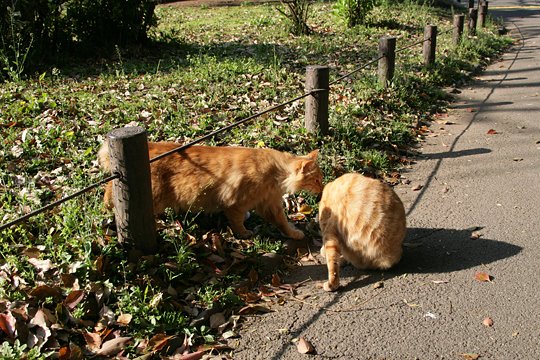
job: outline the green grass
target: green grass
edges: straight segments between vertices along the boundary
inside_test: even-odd
[[[376,57],[379,37],[391,35],[398,37],[398,49],[421,39],[425,23],[439,24],[439,33],[451,28],[449,12],[409,3],[374,9],[367,26],[348,29],[332,13],[331,3],[315,3],[310,25],[316,34],[296,37],[287,34],[285,20],[272,5],[208,8],[158,8],[159,26],[151,32],[152,46],[142,49],[119,49],[108,59],[78,60],[68,59],[45,72],[0,85],[0,224],[8,221],[102,179],[104,174],[98,168],[94,157],[108,131],[132,123],[145,127],[151,140],[189,141],[237,120],[297,96],[303,92],[305,65],[330,64],[332,80]],[[32,311],[42,307],[52,313],[61,328],[73,328],[69,340],[84,349],[83,331],[93,332],[100,326],[120,331],[123,336],[132,336],[134,342],[126,349],[131,356],[141,351],[136,348],[157,333],[191,336],[194,345],[226,341],[219,330],[209,328],[208,320],[192,323],[206,309],[220,309],[227,318],[241,307],[247,289],[255,294],[270,281],[269,274],[252,275],[262,269],[258,260],[263,253],[283,251],[279,231],[253,216],[247,224],[260,230],[255,238],[241,241],[231,236],[222,217],[167,213],[159,221],[160,252],[147,257],[119,246],[110,221],[113,216],[102,208],[102,190],[96,190],[2,232],[0,244],[0,302],[20,300]],[[385,90],[377,84],[373,67],[332,86],[330,94],[330,134],[324,137],[307,134],[303,126],[303,102],[298,102],[207,141],[217,145],[236,144],[253,147],[269,147],[298,154],[321,148],[321,165],[327,181],[346,172],[362,172],[381,177],[400,168],[403,151],[420,137],[414,125],[443,110],[449,98],[440,88],[464,83],[469,73],[485,63],[509,43],[507,39],[495,36],[489,26],[472,41],[466,40],[454,50],[448,32],[438,38],[437,64],[429,71],[421,67],[421,47],[417,46],[399,53],[395,81]],[[7,358],[29,350],[11,339],[0,348]],[[85,297],[71,310],[61,303],[75,289],[83,289]],[[59,290],[60,298],[45,293],[29,294],[43,283]],[[35,359],[51,350],[58,352],[58,347],[42,348],[28,354]],[[130,323],[122,326],[114,321],[122,314],[133,315]],[[316,198],[301,194],[305,202],[316,209]],[[304,225],[312,219],[315,213],[307,215]],[[113,315],[105,317],[104,306]],[[8,339],[2,332],[0,341]]]

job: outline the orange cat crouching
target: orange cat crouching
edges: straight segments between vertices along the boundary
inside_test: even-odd
[[[154,212],[156,215],[164,212],[167,207],[179,211],[199,211],[214,212],[223,211],[228,219],[230,227],[237,236],[244,238],[251,236],[252,232],[244,227],[245,213],[253,209],[264,218],[278,227],[285,236],[295,239],[302,239],[305,235],[286,220],[281,197],[286,193],[293,193],[303,189],[317,194],[322,191],[322,174],[317,163],[318,149],[305,156],[298,156],[270,149],[258,149],[238,147],[225,147],[193,146],[151,163],[151,176]],[[148,142],[150,158],[179,147],[179,144],[171,142]],[[99,162],[104,169],[110,171],[108,144],[104,143],[98,154]],[[104,203],[112,209],[112,182],[106,184]]]
[[[405,212],[402,202],[392,188],[378,180],[369,178],[358,174],[345,174],[324,187],[321,201],[319,205],[319,220],[324,243],[320,253],[326,258],[328,273],[328,281],[324,283],[323,288],[327,291],[335,291],[339,286],[339,273],[341,261],[341,257],[359,269],[388,269],[400,260],[402,253],[402,245],[406,232],[406,223]]]

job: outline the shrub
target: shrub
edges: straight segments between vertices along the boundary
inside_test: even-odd
[[[143,43],[147,38],[147,31],[155,22],[154,12],[155,4],[154,0],[72,0],[67,7],[66,19],[78,44],[94,48],[110,48],[115,45],[124,45]]]
[[[365,20],[367,15],[373,8],[375,4],[375,0],[338,0],[334,6],[334,10],[337,15],[345,20],[348,27],[351,28],[358,25],[363,24]]]
[[[75,50],[89,54],[101,48],[108,52],[116,45],[124,46],[144,42],[147,38],[147,30],[156,23],[154,12],[155,6],[154,0],[2,0],[0,7],[0,62],[2,66],[1,77],[17,80],[27,66],[34,67],[67,50]]]
[[[311,30],[307,24],[310,12],[310,0],[281,0],[281,3],[287,7],[284,10],[279,8],[277,9],[284,17],[288,19],[289,23],[289,29],[292,34],[297,35],[305,35],[310,34]]]

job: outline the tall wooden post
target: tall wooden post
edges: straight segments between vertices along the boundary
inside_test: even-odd
[[[382,37],[379,41],[379,58],[378,65],[378,76],[379,82],[382,86],[386,88],[393,78],[395,66],[395,59],[396,37]]]
[[[468,28],[468,35],[471,36],[475,36],[476,34],[477,18],[478,14],[478,10],[473,8],[469,8]]]
[[[459,15],[454,15],[453,20],[453,43],[456,47],[457,46],[461,40],[462,35],[464,26],[464,15],[462,14],[457,14]]]
[[[486,19],[488,11],[488,1],[484,1],[479,5],[478,12],[478,25],[481,27],[485,27]]]
[[[113,180],[113,201],[119,242],[129,243],[146,253],[156,252],[156,225],[154,217],[148,148],[146,132],[142,127],[126,127],[113,130],[108,134],[109,152],[112,174],[119,174],[119,179]]]
[[[430,66],[434,64],[435,60],[436,43],[437,31],[437,26],[433,25],[428,25],[425,27],[424,36],[423,50],[424,64],[426,66]]]
[[[329,67],[325,66],[307,66],[306,71],[305,89],[307,93],[314,90],[320,90],[307,97],[305,103],[305,126],[309,133],[319,132],[323,135],[328,134],[329,128],[328,118],[329,80]]]

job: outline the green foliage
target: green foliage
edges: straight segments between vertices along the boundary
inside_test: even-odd
[[[344,20],[349,28],[351,28],[364,23],[368,14],[372,10],[376,3],[376,0],[337,0],[334,6],[334,10],[336,14]]]
[[[38,348],[33,348],[28,350],[26,344],[21,344],[17,338],[12,345],[6,341],[0,345],[0,359],[5,360],[19,360],[23,359],[28,360],[42,360],[46,359],[51,356],[53,352],[47,353],[42,354]]]
[[[240,299],[234,292],[233,288],[220,284],[209,284],[199,289],[198,294],[198,300],[209,308],[216,306],[220,306],[224,308],[237,306],[242,303]]]

